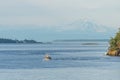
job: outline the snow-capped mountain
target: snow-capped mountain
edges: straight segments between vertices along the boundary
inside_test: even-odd
[[[115,30],[114,28],[105,26],[94,22],[95,21],[85,20],[79,20],[75,21],[71,23],[63,25],[53,26],[39,26],[33,25],[17,26],[17,25],[12,27],[8,26],[2,26],[2,28],[0,30],[0,36],[2,36],[8,38],[25,39],[25,38],[29,39],[33,39],[43,41],[61,39],[108,39],[113,36],[114,36],[117,31],[117,29]]]
[[[87,32],[93,32],[100,33],[113,32],[116,30],[112,28],[101,24],[98,24],[92,21],[88,20],[79,20],[77,21],[76,21],[72,23],[65,25],[61,26],[60,30],[63,31],[74,31]]]
[[[65,36],[67,33],[70,37],[71,34],[71,38],[76,38],[87,39],[85,38],[90,39],[94,39],[92,38],[99,39],[108,39],[113,36],[115,35],[116,31],[117,30],[111,27],[106,26],[101,24],[95,23],[94,21],[86,20],[77,20],[79,21],[75,21],[72,23],[60,26],[58,30],[60,34]]]

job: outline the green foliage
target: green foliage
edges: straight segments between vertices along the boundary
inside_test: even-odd
[[[110,46],[109,49],[114,50],[116,50],[120,48],[120,27],[119,30],[116,34],[115,37],[112,37],[109,42]]]

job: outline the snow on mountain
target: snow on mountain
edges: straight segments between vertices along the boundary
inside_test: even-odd
[[[69,38],[71,35],[71,38],[76,39],[78,38],[83,39],[108,39],[113,36],[115,35],[116,31],[114,28],[110,27],[100,24],[95,23],[94,21],[86,20],[80,20],[76,21],[72,23],[60,26],[59,26],[58,30],[58,34],[59,32],[60,34],[66,36],[67,38],[69,34]]]
[[[88,20],[79,20],[77,21],[76,21],[72,23],[62,26],[61,27],[59,30],[62,31],[75,31],[88,32],[94,32],[101,33],[112,32],[110,31],[114,32],[115,30],[110,27],[105,26],[101,24],[98,24],[92,21]]]

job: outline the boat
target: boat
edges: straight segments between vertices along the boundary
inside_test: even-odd
[[[44,60],[47,61],[51,60],[53,58],[49,57],[51,56],[47,54],[44,56]]]

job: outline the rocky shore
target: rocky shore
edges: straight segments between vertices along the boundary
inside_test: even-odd
[[[105,55],[114,56],[120,56],[120,49],[118,50],[108,50],[107,54]]]

